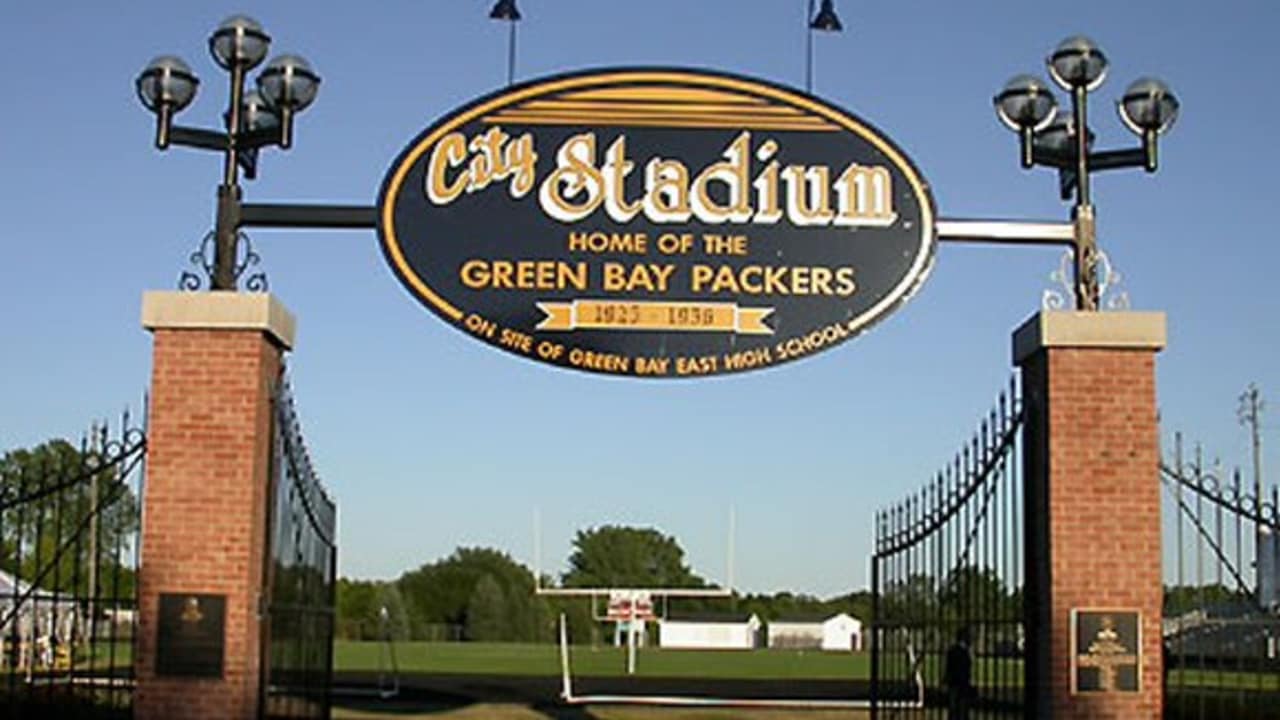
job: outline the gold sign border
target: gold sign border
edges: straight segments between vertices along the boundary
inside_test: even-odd
[[[1119,694],[1124,695],[1133,695],[1143,692],[1144,653],[1143,648],[1143,613],[1139,608],[1131,607],[1073,607],[1070,611],[1069,648],[1068,671],[1070,675],[1070,694],[1087,696]],[[1107,613],[1123,613],[1136,615],[1136,645],[1135,652],[1137,656],[1136,669],[1136,690],[1129,691],[1080,690],[1077,685],[1077,660],[1079,649],[1077,645],[1078,621],[1078,613],[1102,614]]]
[[[676,84],[725,89],[746,93],[803,109],[833,122],[875,146],[902,172],[914,192],[921,211],[920,246],[912,266],[893,290],[846,327],[853,334],[900,302],[905,302],[926,279],[931,268],[936,243],[934,206],[926,184],[903,154],[885,138],[847,113],[803,94],[759,81],[706,71],[669,69],[659,70],[632,69],[592,71],[540,80],[483,99],[438,123],[400,157],[382,192],[380,214],[383,247],[398,273],[418,294],[455,322],[460,322],[465,314],[426,284],[408,264],[401,250],[394,223],[396,201],[407,174],[428,150],[445,135],[459,127],[503,108],[557,92],[620,84]],[[585,128],[591,125],[589,119],[581,123]]]

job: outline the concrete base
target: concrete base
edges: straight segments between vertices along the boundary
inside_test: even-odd
[[[255,330],[261,331],[285,349],[292,349],[296,333],[296,319],[275,296],[259,293],[150,291],[143,294],[142,326],[150,330],[202,329]]]

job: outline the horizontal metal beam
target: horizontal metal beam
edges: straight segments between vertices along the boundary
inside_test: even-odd
[[[1142,147],[1130,149],[1090,152],[1087,159],[1090,172],[1135,167],[1143,167],[1146,163],[1146,152]],[[1052,167],[1061,170],[1074,170],[1076,166],[1076,156],[1074,152],[1058,152],[1037,146],[1033,151],[1033,162],[1037,165]]]
[[[1090,153],[1089,158],[1089,167],[1091,171],[1096,171],[1135,167],[1143,167],[1146,163],[1146,153],[1142,147],[1128,150],[1119,150]]]
[[[181,126],[174,126],[169,131],[169,143],[190,147],[219,151],[225,151],[228,147],[228,137],[226,133]]]
[[[956,219],[938,219],[937,224],[938,241],[952,242],[1033,245],[1073,245],[1075,241],[1075,227],[1073,223],[1024,221]]]
[[[245,227],[346,229],[374,229],[377,225],[377,208],[370,206],[277,204],[246,203],[241,206],[239,226]]]
[[[169,132],[170,143],[186,146],[218,151],[225,151],[229,145],[229,135],[225,132],[182,126],[173,126]],[[237,136],[237,147],[241,149],[250,149],[280,144],[283,136],[280,127],[267,128],[267,129],[244,132]]]
[[[1032,156],[1034,165],[1046,166],[1061,169],[1070,169],[1075,167],[1075,152],[1069,152],[1065,153],[1052,151],[1041,147],[1033,147]]]

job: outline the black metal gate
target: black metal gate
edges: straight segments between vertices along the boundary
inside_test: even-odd
[[[267,611],[263,637],[264,671],[261,715],[268,718],[308,718],[325,719],[329,718],[336,578],[336,507],[321,485],[304,444],[289,385],[282,378],[273,402],[272,467],[273,506],[268,533],[270,544],[266,567]]]
[[[1161,479],[1165,489],[1165,588],[1163,642],[1165,660],[1166,718],[1280,718],[1280,581],[1280,500],[1274,488],[1268,500],[1260,488],[1243,486],[1238,470],[1229,476],[1218,468],[1207,468],[1198,449],[1188,461],[1178,436],[1171,461],[1161,464]]]
[[[113,430],[104,423],[90,431],[78,445],[55,439],[34,448],[8,451],[0,460],[0,706],[8,718],[128,718],[132,716],[134,643],[137,603],[137,539],[146,435],[126,414]]]
[[[917,493],[876,515],[876,544],[871,566],[874,604],[871,638],[872,717],[906,717],[936,715],[941,707],[963,708],[970,717],[1014,714],[1022,705],[1024,670],[1022,520],[1021,433],[1023,414],[1015,384],[1011,384],[970,441],[937,476]]]

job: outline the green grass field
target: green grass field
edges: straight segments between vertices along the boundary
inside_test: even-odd
[[[1238,690],[1260,692],[1280,692],[1280,673],[1268,672],[1197,670],[1170,670],[1167,680],[1170,691],[1203,689],[1224,690]]]
[[[83,648],[76,653],[76,666],[78,670],[103,670],[111,668],[130,668],[133,661],[133,642],[127,638],[113,641],[99,640],[94,644],[91,653],[87,648]]]
[[[826,711],[742,708],[722,709],[648,708],[617,706],[566,707],[485,702],[481,700],[469,705],[425,708],[404,700],[348,705],[335,708],[334,718],[342,720],[541,720],[740,720],[854,720],[869,717],[863,710]],[[788,650],[723,651],[684,651],[641,649],[637,661],[637,675],[650,678],[868,680],[870,673],[869,655]],[[416,642],[396,644],[398,667],[402,673],[498,675],[555,677],[561,672],[558,647],[551,645]],[[1280,692],[1280,676],[1274,673],[1175,670],[1170,673],[1168,702],[1173,706],[1208,704],[1210,708],[1228,709],[1232,693]],[[975,668],[975,679],[986,695],[1016,701],[1021,692],[1021,662],[1015,659],[979,658]],[[609,647],[574,646],[570,651],[574,677],[618,677],[625,672],[625,649]],[[378,671],[382,644],[338,641],[335,647],[335,666],[338,671]],[[922,669],[932,686],[940,676],[939,657],[930,655]],[[1241,700],[1239,717],[1256,717],[1257,695]],[[894,667],[889,672],[899,675],[906,668]]]
[[[653,708],[610,706],[539,708],[510,704],[479,703],[457,708],[421,708],[408,701],[394,701],[348,704],[334,709],[335,720],[366,720],[428,718],[443,720],[545,720],[552,718],[608,720],[837,720],[854,720],[867,717],[865,712],[730,708],[726,709]],[[788,650],[727,651],[684,651],[640,649],[637,660],[637,675],[642,677],[728,679],[866,679],[870,673],[869,655]],[[501,675],[557,677],[560,673],[559,647],[553,645],[413,642],[396,644],[397,664],[402,673]],[[576,646],[570,650],[574,677],[615,677],[625,674],[625,648]],[[335,670],[340,671],[378,671],[382,644],[339,641],[335,645]]]
[[[803,711],[735,708],[720,709],[642,708],[606,706],[589,706],[584,710],[566,710],[561,717],[568,718],[591,718],[595,720],[862,720],[870,716],[866,711],[850,710],[835,711],[809,710]],[[417,712],[414,708],[391,703],[379,708],[334,708],[333,717],[337,720],[545,720],[556,717],[556,711],[505,704],[478,704],[459,709]]]
[[[871,674],[869,653],[844,653],[809,650],[699,651],[643,648],[638,651],[637,675],[644,677],[685,677],[739,679],[869,680]],[[553,645],[484,643],[441,643],[413,642],[396,644],[397,664],[401,672],[554,676],[560,675],[559,650]],[[615,677],[625,674],[625,648],[572,646],[570,658],[574,677]],[[335,642],[335,670],[340,671],[376,671],[383,648],[381,643],[340,641]],[[974,679],[982,686],[1008,685],[1021,686],[1020,660],[978,658]],[[924,670],[927,678],[941,677],[940,657],[928,656]],[[895,666],[890,672],[898,675],[906,670]]]
[[[855,679],[869,678],[869,656],[865,653],[826,653],[819,651],[783,650],[729,651],[677,651],[644,648],[638,651],[637,675],[651,677]],[[561,673],[558,647],[550,645],[486,643],[436,643],[414,642],[396,644],[397,663],[401,672],[557,676]],[[610,677],[624,674],[626,657],[624,648],[573,646],[570,654],[573,674],[578,677]],[[335,670],[340,671],[374,671],[379,669],[379,657],[383,650],[380,643],[337,641],[335,645]]]

